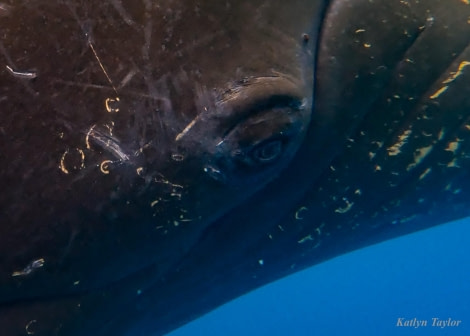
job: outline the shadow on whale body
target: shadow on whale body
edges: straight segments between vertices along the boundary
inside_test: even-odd
[[[6,2],[0,5],[1,39],[0,112],[0,183],[4,190],[0,195],[0,323],[7,334],[64,335],[139,335],[165,333],[256,287],[352,250],[468,215],[469,80],[470,6],[463,1],[338,1],[251,2],[241,1],[107,1],[100,3],[70,1]]]

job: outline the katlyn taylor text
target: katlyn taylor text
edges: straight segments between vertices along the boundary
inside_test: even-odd
[[[397,319],[396,326],[399,327],[420,328],[425,327],[436,327],[440,328],[453,327],[459,327],[463,321],[457,320],[451,318],[445,319],[434,317],[429,320],[425,319],[419,319],[415,318],[411,319],[400,317]]]

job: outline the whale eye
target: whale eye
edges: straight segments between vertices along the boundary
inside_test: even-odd
[[[304,126],[302,113],[295,107],[289,105],[281,106],[270,106],[238,123],[224,139],[224,146],[220,148],[219,157],[224,158],[227,162],[226,166],[231,166],[234,172],[237,174],[242,172],[247,173],[257,171],[261,169],[265,170],[268,166],[274,166],[290,157],[293,153],[302,134],[302,130]]]
[[[258,145],[252,150],[250,154],[252,159],[260,163],[269,163],[274,161],[280,157],[283,151],[283,145],[281,140],[276,139],[274,140],[266,141]]]
[[[219,102],[217,112],[212,119],[220,132],[211,144],[213,149],[209,148],[209,163],[225,176],[224,183],[237,186],[243,185],[258,186],[267,182],[277,175],[291,160],[302,142],[310,120],[311,108],[308,104],[308,99],[303,95],[302,86],[289,78],[277,77],[255,78],[224,94]]]

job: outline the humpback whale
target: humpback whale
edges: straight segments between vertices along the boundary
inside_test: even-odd
[[[0,186],[0,323],[6,335],[134,335],[163,334],[248,291],[292,273],[349,251],[469,215],[468,181],[470,125],[470,4],[466,0],[284,1],[109,0],[98,3],[86,0],[6,1],[0,4]]]

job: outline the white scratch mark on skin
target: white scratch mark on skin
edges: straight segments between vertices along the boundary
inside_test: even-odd
[[[447,79],[441,83],[446,84],[448,84],[452,82],[456,79],[461,75],[463,74],[463,72],[464,68],[470,65],[470,62],[468,61],[462,61],[459,65],[459,66],[456,72],[452,72],[448,79]]]
[[[73,86],[83,88],[89,88],[101,90],[112,90],[110,91],[114,90],[108,86],[101,85],[95,84],[84,83],[71,81],[65,81],[61,79],[53,79],[52,82],[70,86]],[[138,97],[151,98],[151,97],[152,96],[143,94],[137,93],[130,93]]]
[[[136,75],[137,71],[135,70],[131,70],[122,80],[118,88],[119,89],[121,89],[130,82],[131,79]]]
[[[175,141],[178,141],[186,135],[195,124],[197,122],[198,118],[199,117],[196,117],[184,128],[182,132],[181,132],[176,136]]]
[[[60,165],[59,167],[64,174],[69,174],[69,171],[66,169],[65,164],[65,158],[68,153],[68,150],[66,150],[63,154],[60,160]]]
[[[59,167],[64,174],[69,174],[69,170],[66,168],[65,164],[65,160],[66,156],[71,152],[67,149],[63,154],[61,157]],[[85,155],[84,151],[79,148],[74,149],[80,154],[81,160],[80,164],[78,167],[74,167],[74,169],[81,169],[85,168]]]
[[[31,330],[30,331],[31,326],[35,323],[37,323],[37,320],[33,320],[29,321],[25,327],[25,331],[26,331],[28,335],[33,335],[35,332]]]
[[[398,141],[394,144],[391,146],[387,148],[388,155],[391,156],[395,156],[401,153],[401,149],[407,142],[409,137],[412,132],[412,131],[408,129],[403,132],[399,137],[398,135]]]
[[[90,142],[89,144],[89,139],[90,135],[94,128],[95,128],[96,124],[94,124],[89,130],[86,135],[85,140],[86,147],[87,149],[91,149]]]
[[[120,102],[120,98],[118,97],[114,98],[107,98],[105,101],[105,107],[108,113],[115,113],[119,112],[119,107],[113,107],[112,105],[118,104]]]
[[[427,168],[419,177],[419,180],[421,180],[425,178],[431,171],[432,170],[431,168]]]
[[[0,3],[0,17],[4,17],[9,15],[13,7],[4,3]]]
[[[150,58],[149,49],[150,51],[151,43],[152,25],[152,21],[148,20],[148,17],[147,20],[145,24],[144,33],[144,38],[145,42],[142,48],[143,57],[145,60],[149,60]]]
[[[117,96],[118,94],[117,90],[115,87],[109,75],[99,57],[90,38],[89,33],[85,33],[85,35],[89,40],[88,39],[88,44],[94,55],[100,67],[107,79],[110,85],[116,94]]]
[[[346,206],[341,208],[342,207],[335,209],[335,213],[338,213],[343,214],[351,210],[351,209],[354,204],[354,202],[349,202],[347,198],[343,198],[343,200],[346,204]]]
[[[308,241],[312,241],[315,239],[313,239],[311,234],[309,234],[298,241],[299,244],[302,244]]]
[[[429,145],[431,146],[428,146],[417,149],[415,153],[414,154],[414,162],[408,165],[406,169],[408,171],[409,171],[421,163],[433,149],[433,145]]]
[[[6,69],[15,77],[23,79],[33,79],[37,77],[37,73],[32,71],[19,71],[13,70],[10,66],[6,65]]]
[[[184,156],[182,154],[178,154],[176,153],[171,155],[172,159],[173,160],[179,162],[183,161],[184,160]]]
[[[174,197],[180,200],[181,200],[182,196],[182,194],[180,193],[173,192],[169,195],[172,197]]]
[[[167,184],[165,185],[171,186],[172,190],[170,196],[173,197],[178,198],[176,199],[181,200],[182,196],[182,193],[179,191],[181,191],[185,188],[181,185],[179,185],[171,182],[165,179],[163,175],[159,174],[160,176],[155,177],[155,182],[158,183]],[[153,207],[156,203],[155,203],[151,206]],[[181,210],[184,212],[186,211]]]
[[[12,65],[12,67],[6,66],[6,69],[15,77],[21,77],[21,75],[20,74],[16,75],[15,74],[13,70],[14,67],[16,67],[14,63],[9,55],[2,42],[0,40],[0,51],[4,56],[8,63]],[[33,90],[29,82],[24,81],[20,81],[20,82],[32,96],[37,96],[38,93]]]
[[[113,132],[114,122],[112,122],[111,126],[107,124],[102,125],[107,128],[110,136],[112,137],[113,136]]]
[[[458,162],[457,158],[454,158],[452,161],[447,164],[447,167],[460,168],[460,166]]]
[[[29,264],[22,270],[13,272],[11,276],[14,277],[18,276],[22,276],[27,275],[31,273],[35,270],[44,266],[45,260],[42,258],[38,259],[33,261]]]
[[[454,155],[457,152],[460,146],[460,141],[459,143],[460,138],[459,140],[458,138],[454,140],[456,141],[449,142],[446,148],[445,147],[445,151],[449,151],[453,153]]]
[[[448,89],[448,86],[445,86],[439,89],[433,94],[428,98],[432,99],[436,99],[437,98],[442,94]]]
[[[83,150],[78,148],[76,150],[80,153],[81,159],[81,163],[80,167],[81,169],[85,168],[85,154]]]
[[[129,156],[125,153],[121,149],[117,140],[100,132],[99,130],[93,130],[94,125],[90,130],[87,138],[91,137],[101,148],[110,152],[117,158],[122,161],[129,161]],[[89,146],[89,141],[87,143]]]
[[[463,72],[464,68],[470,65],[470,61],[462,61],[459,65],[457,71],[453,72],[451,72],[449,77],[441,83],[444,84],[450,84],[460,76],[464,73]],[[445,85],[439,89],[433,94],[428,98],[432,99],[436,99],[437,98],[445,92],[446,92],[449,87],[448,85]]]
[[[103,160],[105,161],[101,162],[100,167],[100,171],[104,174],[106,175],[110,173],[109,168],[109,164],[114,162],[110,161],[112,160]]]
[[[410,221],[416,218],[418,216],[416,214],[409,216],[402,219],[401,218],[399,222],[401,223],[405,223]]]
[[[129,26],[134,27],[136,26],[136,23],[134,21],[126,11],[123,7],[122,4],[121,0],[111,0],[110,2],[115,9],[123,19]]]
[[[295,219],[297,220],[301,220],[305,218],[300,214],[303,212],[308,211],[308,208],[304,206],[301,207],[297,210],[295,214]]]
[[[438,141],[442,140],[444,137],[446,133],[445,129],[441,129],[439,132],[438,137]]]

